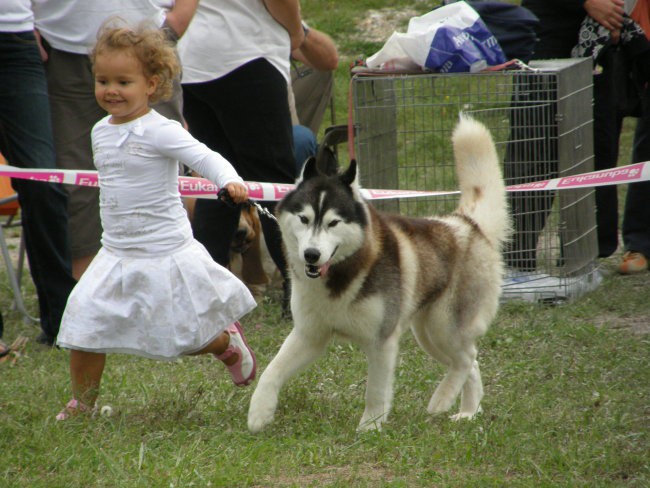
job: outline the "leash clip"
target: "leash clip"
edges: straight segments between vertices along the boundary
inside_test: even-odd
[[[271,219],[277,223],[277,218],[266,208],[262,206],[257,202],[249,199],[248,202],[254,206],[258,211],[260,213]],[[236,205],[230,196],[226,188],[223,188],[218,191],[217,196],[225,203],[230,207],[235,207]]]
[[[261,205],[257,202],[252,200],[249,200],[254,207],[262,214],[271,219],[277,223],[278,222],[276,217],[266,208]]]

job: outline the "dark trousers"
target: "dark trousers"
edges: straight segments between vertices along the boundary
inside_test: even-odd
[[[294,183],[296,171],[286,80],[279,71],[264,59],[255,59],[221,78],[204,83],[184,84],[184,115],[188,123],[190,132],[199,140],[225,157],[235,168],[244,180],[277,183]],[[219,200],[198,199],[194,211],[193,226],[194,236],[207,248],[214,260],[225,267],[229,264],[230,244],[239,223],[239,208],[229,207]],[[276,223],[265,216],[261,216],[261,223],[269,252],[281,271],[285,273],[286,266],[282,252],[280,231]],[[260,202],[272,211],[275,206],[273,202]]]
[[[56,168],[46,79],[33,31],[21,33],[0,33],[0,121],[5,140],[0,149],[10,163],[14,166],[52,169]],[[23,231],[32,278],[37,291],[42,331],[52,340],[56,337],[68,296],[75,283],[71,271],[67,216],[67,196],[61,185],[17,179],[12,179],[12,185],[18,194],[20,206]]]
[[[603,73],[594,77],[594,133],[595,171],[615,167],[619,156],[619,143],[624,117],[632,115],[638,118],[631,157],[633,162],[650,161],[650,91],[648,87],[640,91],[624,81],[629,69],[623,62],[621,56],[614,51],[605,62]],[[645,182],[629,185],[623,216],[622,232],[625,249],[641,252],[650,257],[650,185]],[[619,221],[617,187],[613,186],[596,187],[596,212],[598,231],[599,257],[607,257],[614,253],[618,246],[618,235]],[[628,155],[623,155],[624,161],[629,162]]]
[[[558,172],[557,128],[555,124],[556,108],[554,104],[557,92],[552,77],[528,73],[515,78],[510,114],[510,137],[504,161],[504,180],[509,185],[556,177]],[[544,227],[553,202],[553,193],[545,191],[535,192],[512,192],[507,195],[513,222],[513,238],[508,244],[504,258],[508,266],[523,271],[534,271],[536,267],[536,249],[540,233]]]
[[[622,234],[625,250],[639,252],[650,258],[650,181],[628,185],[622,228]],[[632,162],[639,162],[650,161],[650,88],[646,87],[643,98],[643,115],[638,119],[634,139],[632,158]]]

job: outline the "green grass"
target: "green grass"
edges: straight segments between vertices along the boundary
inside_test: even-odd
[[[0,487],[364,487],[644,487],[650,485],[650,300],[650,273],[624,278],[613,273],[616,257],[601,263],[608,276],[597,290],[563,306],[549,307],[513,302],[503,305],[492,327],[480,343],[480,361],[485,388],[484,411],[475,421],[454,423],[445,416],[430,418],[425,407],[444,370],[424,355],[409,334],[403,337],[395,384],[395,400],[391,416],[382,433],[356,434],[355,429],[362,413],[366,371],[365,358],[356,347],[333,343],[324,357],[283,388],[275,422],[261,434],[251,436],[246,429],[246,416],[252,388],[235,389],[221,363],[202,357],[167,363],[117,355],[109,356],[99,404],[114,407],[114,417],[56,423],[53,417],[70,397],[67,352],[36,345],[37,327],[23,323],[17,312],[11,312],[11,293],[0,269],[0,308],[5,316],[5,341],[24,335],[30,339],[24,355],[14,364],[0,363]],[[337,122],[345,123],[348,64],[359,52],[370,55],[380,46],[353,40],[355,22],[369,9],[400,5],[426,10],[426,2],[366,1],[344,2],[303,0],[304,16],[315,26],[333,34],[344,54],[337,78]],[[249,341],[256,351],[262,371],[276,352],[292,324],[281,319],[276,292],[244,321]],[[28,310],[35,314],[37,305],[32,284],[25,279]],[[629,149],[629,125],[622,139]]]
[[[352,346],[333,343],[325,357],[285,386],[274,424],[255,437],[246,430],[246,414],[252,389],[235,389],[220,363],[203,357],[164,363],[120,355],[109,356],[99,404],[114,407],[114,417],[56,423],[53,417],[69,396],[66,351],[41,347],[34,342],[37,328],[23,324],[14,312],[7,315],[7,339],[22,333],[32,339],[24,356],[13,366],[1,363],[0,434],[4,446],[0,459],[0,478],[17,487],[318,486],[422,486],[466,487],[483,486],[647,486],[650,481],[648,422],[650,418],[650,303],[642,298],[650,283],[650,272],[637,277],[621,277],[611,272],[598,290],[567,305],[550,308],[515,302],[505,304],[481,345],[480,359],[485,386],[484,411],[474,422],[452,423],[446,416],[430,418],[424,409],[443,370],[420,351],[411,336],[404,336],[397,372],[394,409],[382,433],[356,434],[355,429],[363,409],[366,367],[363,354]],[[275,295],[244,321],[262,368],[270,361],[291,326],[280,318]],[[9,292],[2,289],[2,309],[8,310]],[[614,262],[602,263],[610,272]]]

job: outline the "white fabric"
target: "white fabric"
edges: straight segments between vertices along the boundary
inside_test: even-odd
[[[155,359],[173,359],[202,349],[230,325],[255,307],[255,302],[245,286],[227,270],[215,263],[202,245],[193,239],[187,246],[169,255],[140,258],[121,257],[102,248],[71,293],[65,310],[56,344],[62,347],[94,352],[115,353],[127,353]]]
[[[183,83],[194,83],[205,82],[220,78],[248,62],[258,58],[265,58],[282,73],[286,80],[290,84],[290,39],[287,30],[271,16],[261,0],[201,0],[198,5],[196,12],[187,30],[180,40],[177,47],[183,70]]]
[[[34,28],[34,18],[31,6],[31,0],[0,0],[0,32],[21,32],[32,31]]]
[[[100,205],[103,227],[102,248],[71,293],[63,317],[57,343],[63,347],[99,352],[124,352],[160,359],[170,359],[202,349],[229,325],[255,307],[255,301],[243,283],[213,260],[203,246],[195,240],[178,192],[178,159],[221,187],[229,181],[242,181],[227,161],[194,139],[177,122],[171,121],[151,110],[147,115],[126,124],[110,125],[108,116],[97,123],[92,132],[93,150],[100,183]]]
[[[36,26],[44,38],[56,49],[77,54],[88,54],[97,40],[97,33],[103,22],[111,17],[118,17],[131,25],[146,21],[151,21],[152,25],[161,26],[165,13],[174,6],[174,0],[32,0]]]
[[[178,160],[221,187],[230,182],[243,182],[229,162],[192,137],[178,122],[170,120],[151,110],[147,115],[126,124],[116,125],[109,123],[110,115],[99,121],[91,131],[95,166],[98,170],[100,186],[100,212],[103,228],[102,245],[114,252],[145,256],[173,252],[193,237],[178,190]]]

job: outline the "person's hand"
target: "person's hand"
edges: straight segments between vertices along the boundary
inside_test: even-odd
[[[34,32],[39,50],[40,55],[43,62],[47,62],[49,57],[47,53],[47,52],[43,46],[42,39],[40,33],[36,28]]]
[[[227,191],[229,196],[233,203],[238,204],[242,203],[248,200],[248,192],[247,187],[239,183],[231,182],[224,187]]]
[[[613,38],[617,37],[617,32],[620,33],[620,30],[623,24],[624,4],[624,0],[585,0],[584,4],[584,8],[587,14],[612,33]]]

